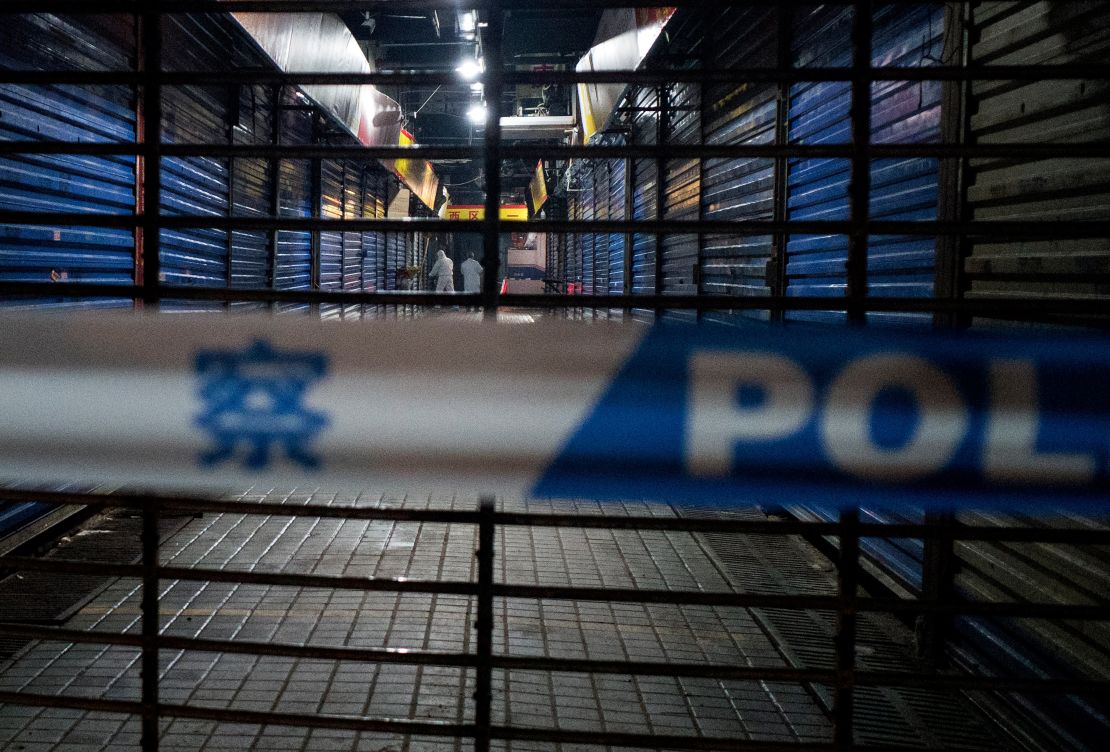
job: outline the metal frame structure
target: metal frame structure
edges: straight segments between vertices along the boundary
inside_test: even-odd
[[[940,523],[895,525],[862,523],[854,510],[843,511],[838,522],[754,521],[644,517],[594,517],[497,511],[492,497],[482,499],[476,511],[439,511],[264,503],[128,494],[109,495],[5,491],[5,497],[64,505],[130,509],[142,515],[142,560],[136,566],[14,556],[0,557],[4,569],[141,578],[141,634],[119,634],[0,623],[0,636],[128,647],[141,650],[142,686],[139,702],[3,691],[0,703],[141,715],[143,752],[156,752],[160,718],[182,718],[472,739],[476,752],[488,752],[492,740],[525,740],[624,747],[706,750],[743,749],[755,752],[866,749],[853,742],[853,693],[856,687],[898,687],[980,692],[1097,694],[1110,691],[1110,679],[1044,679],[942,674],[927,670],[909,672],[860,670],[855,666],[857,614],[866,613],[914,614],[946,619],[961,616],[1110,620],[1110,605],[1065,605],[1050,603],[964,601],[942,592],[918,599],[861,597],[857,591],[862,537],[923,539],[949,546],[955,541],[1029,542],[1110,545],[1110,530],[1049,530],[1033,527],[973,527]],[[767,535],[835,536],[839,543],[836,595],[821,596],[505,584],[494,579],[496,530],[505,526],[649,530]],[[825,685],[834,689],[833,739],[822,743],[759,742],[707,736],[677,736],[496,726],[492,721],[492,670],[503,669],[690,677]],[[552,658],[493,653],[494,598],[572,600],[825,611],[836,613],[835,668],[824,670],[689,663]],[[173,637],[159,634],[159,583],[170,580],[457,595],[476,599],[475,651],[463,653],[393,649],[363,649]],[[158,519],[165,514],[227,513],[466,525],[477,527],[477,580],[447,581],[268,573],[162,566],[158,559]],[[362,718],[248,711],[161,703],[158,694],[158,658],[160,650],[186,650],[395,664],[453,666],[476,672],[475,716],[470,723]]]
[[[377,147],[281,144],[276,132],[268,145],[161,143],[164,87],[194,84],[292,86],[299,84],[455,84],[453,74],[382,71],[368,74],[282,73],[271,71],[163,72],[161,30],[165,14],[238,11],[317,12],[399,8],[400,2],[377,0],[6,0],[0,13],[133,13],[140,31],[136,70],[99,72],[2,70],[0,83],[129,86],[141,102],[142,116],[136,143],[0,142],[0,156],[35,154],[137,157],[144,187],[135,213],[121,215],[0,211],[0,225],[109,227],[133,231],[143,246],[135,284],[0,282],[0,298],[126,298],[156,308],[162,300],[251,301],[278,303],[481,307],[490,316],[503,307],[725,311],[843,311],[857,324],[870,312],[925,312],[950,325],[977,316],[1035,320],[1107,316],[1107,303],[1098,297],[964,299],[950,293],[924,300],[867,295],[867,244],[872,235],[940,236],[956,249],[968,238],[1108,238],[1110,222],[984,221],[945,211],[936,222],[874,221],[869,212],[869,170],[872,160],[927,156],[951,165],[975,158],[1051,159],[1072,158],[1110,159],[1110,143],[871,145],[868,100],[872,84],[881,81],[941,81],[959,89],[972,80],[1026,81],[1110,78],[1110,65],[871,67],[871,8],[877,4],[914,4],[912,0],[829,0],[855,9],[851,66],[794,68],[781,48],[776,67],[595,72],[505,71],[500,41],[504,10],[536,7],[536,0],[467,0],[466,5],[489,14],[484,82],[491,124],[498,122],[503,89],[522,83],[618,83],[660,87],[664,119],[667,83],[797,82],[848,82],[853,93],[850,145],[789,145],[781,132],[770,145],[701,145],[535,146],[504,144],[498,127],[487,127],[480,146]],[[4,491],[6,499],[139,510],[143,519],[143,560],[138,566],[120,566],[2,556],[3,568],[134,577],[143,580],[141,635],[108,634],[1,624],[0,635],[126,646],[142,650],[142,696],[138,702],[0,692],[0,702],[141,714],[144,752],[157,750],[159,718],[178,717],[473,739],[476,752],[488,752],[491,740],[523,740],[679,749],[736,749],[738,739],[585,732],[492,725],[491,673],[494,668],[642,674],[824,684],[834,688],[834,739],[820,744],[742,743],[750,750],[853,748],[853,689],[865,685],[1027,693],[1096,693],[1110,691],[1110,680],[1033,679],[864,671],[855,666],[856,614],[874,612],[926,615],[939,635],[943,621],[962,615],[1091,620],[1110,620],[1110,606],[957,601],[946,581],[943,552],[960,540],[1110,545],[1110,531],[960,527],[942,519],[922,525],[866,525],[850,510],[835,523],[590,518],[497,512],[489,499],[474,513],[278,505],[133,495],[102,496]],[[839,541],[837,597],[513,586],[494,580],[494,534],[500,525],[729,532],[753,535],[833,536]],[[494,598],[550,598],[835,611],[837,666],[824,670],[536,658],[493,654],[492,639]],[[481,234],[486,253],[484,293],[474,295],[204,288],[166,284],[161,278],[160,231],[202,229],[311,232],[315,243],[312,278],[319,287],[319,231],[448,232]],[[159,635],[158,583],[167,579],[453,594],[477,599],[477,650],[471,654],[353,649],[177,638]],[[231,572],[165,567],[158,564],[158,518],[169,511],[291,515],[474,525],[478,531],[478,581],[443,582]],[[158,694],[158,653],[169,648],[395,663],[455,666],[476,672],[476,715],[471,723],[444,723],[246,712],[161,703]],[[836,158],[851,161],[851,212],[846,220],[790,222],[782,212],[769,222],[693,222],[664,220],[666,160],[742,157],[773,160],[780,174],[788,158]],[[409,158],[482,159],[486,177],[486,218],[476,223],[427,219],[329,219],[319,216],[319,166],[322,159],[374,160]],[[546,159],[657,159],[656,220],[511,222],[499,218],[501,161]],[[647,234],[656,236],[656,293],[651,295],[501,295],[499,237],[510,232]],[[163,157],[199,157],[314,160],[316,207],[311,218],[164,216],[160,213]],[[662,238],[669,234],[774,237],[776,292],[769,297],[683,296],[661,294]],[[933,585],[921,600],[879,599],[857,595],[861,537],[912,538],[930,541]],[[784,238],[797,233],[849,236],[848,291],[843,299],[782,295]],[[628,0],[542,0],[549,8],[626,7]],[[720,0],[637,0],[636,5],[716,9]],[[455,8],[457,0],[405,0],[410,9]],[[799,2],[748,0],[781,7],[781,19]]]

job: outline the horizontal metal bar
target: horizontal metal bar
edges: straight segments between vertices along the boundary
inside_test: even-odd
[[[1004,81],[1027,82],[1062,80],[1110,80],[1110,65],[1090,63],[1029,66],[979,66],[968,68],[947,66],[866,68],[832,67],[785,68],[765,67],[741,67],[725,69],[656,69],[597,71],[503,71],[505,85],[580,84],[618,84],[650,86],[672,83],[693,83],[708,84],[833,82],[868,81]],[[273,70],[242,70],[238,71],[163,71],[157,77],[162,86],[217,85],[366,85],[385,86],[408,85],[464,85],[457,74],[449,71],[389,70],[361,73],[310,71],[292,73]],[[146,81],[143,75],[126,71],[56,71],[0,70],[0,83],[31,85],[97,85],[140,86]]]
[[[691,159],[788,158],[851,158],[857,155],[854,147],[847,144],[818,145],[800,144],[745,144],[663,145],[644,145],[564,146],[510,145],[502,147],[502,159],[588,160],[633,158],[683,160]],[[183,144],[161,144],[159,151],[163,157],[206,157],[219,158],[375,160],[392,159],[481,159],[485,154],[482,146],[387,146],[368,147],[359,145]],[[881,144],[869,146],[870,159],[921,158],[1041,159],[1064,158],[1110,158],[1110,143],[1088,143],[956,145],[929,143]],[[75,154],[93,156],[129,156],[141,153],[145,146],[133,143],[98,143],[55,141],[0,141],[0,154]]]
[[[109,700],[69,695],[46,695],[34,693],[22,692],[0,691],[0,704],[6,704],[37,707],[78,709],[127,715],[137,715],[143,711],[143,705],[136,701]]]
[[[733,738],[685,735],[643,734],[594,731],[574,731],[557,729],[492,726],[490,736],[494,739],[520,741],[535,741],[550,744],[599,745],[648,749],[719,750],[728,750],[736,752],[843,752],[843,746],[826,743],[750,741]],[[890,752],[891,748],[884,744],[882,749]]]
[[[657,603],[749,608],[805,609],[830,610],[835,609],[840,601],[834,596],[762,594],[739,592],[711,592],[680,590],[646,589],[618,589],[594,587],[527,585],[496,583],[493,588],[495,597],[522,599]]]
[[[475,729],[474,725],[445,722],[390,719],[377,719],[317,714],[302,714],[253,711],[238,709],[225,709],[186,705],[158,704],[159,716],[229,722],[244,724],[289,726],[311,728],[360,731],[406,735],[445,737],[473,737]]]
[[[415,11],[459,8],[459,0],[162,0],[157,9],[164,13],[218,12],[290,12]],[[2,12],[9,13],[49,12],[54,13],[121,13],[134,12],[140,4],[137,0],[6,0]],[[790,6],[806,5],[804,0],[651,0],[637,0],[637,7],[677,7],[716,10],[729,5],[763,6],[780,4]],[[555,10],[627,8],[627,0],[543,0],[541,8]],[[467,9],[488,10],[495,8],[507,10],[537,8],[536,0],[467,0]],[[919,5],[921,0],[879,0],[878,5]],[[854,4],[855,0],[829,0],[824,4],[846,6]],[[1080,0],[1056,0],[1063,3],[1076,2]],[[971,0],[954,0],[955,5]]]
[[[642,676],[677,676],[742,681],[762,681],[792,683],[834,683],[838,676],[833,670],[734,666],[715,664],[681,663],[554,658],[542,656],[518,656],[494,655],[492,662],[494,668],[517,670],[582,673],[624,674]]]
[[[941,689],[967,691],[993,691],[1027,693],[1090,694],[1104,694],[1110,690],[1110,680],[1086,679],[1024,679],[959,675],[864,671],[857,671],[854,675],[855,684],[863,686]]]
[[[504,220],[497,222],[500,232],[538,232],[568,234],[641,234],[758,236],[776,234],[849,234],[854,224],[848,221],[695,221],[673,220]],[[381,219],[338,219],[278,217],[166,216],[159,219],[161,228],[173,230],[201,229],[360,232],[402,232],[481,233],[484,227],[483,221],[457,221],[426,218]],[[1061,222],[1015,221],[974,221],[954,222],[913,221],[876,221],[862,223],[869,235],[904,235],[915,236],[968,235],[987,238],[1008,237],[1039,238],[1110,238],[1110,221]],[[1,211],[0,224],[19,224],[56,227],[62,226],[133,228],[142,225],[143,217],[131,214],[92,214]]]
[[[165,512],[201,513],[206,512],[331,518],[422,523],[478,524],[478,510],[440,510],[340,505],[296,504],[156,495],[110,494],[19,489],[3,489],[5,501],[140,509],[147,504],[157,504]],[[494,524],[517,526],[741,533],[745,534],[836,535],[840,529],[839,523],[801,520],[746,520],[678,517],[586,515],[510,512],[494,512]],[[930,538],[961,541],[1032,542],[1080,545],[1110,545],[1110,529],[1072,528],[1046,528],[1026,526],[987,526],[896,523],[861,523],[858,528],[860,537],[925,539]]]
[[[968,601],[964,600],[952,601],[908,600],[888,598],[860,598],[857,602],[859,611],[886,613],[924,613],[954,616],[968,616],[1059,619],[1095,621],[1110,620],[1110,604],[1094,605],[1085,605],[1054,603],[1027,603]]]
[[[842,297],[636,295],[622,296],[504,294],[499,297],[499,307],[506,308],[566,309],[652,309],[675,310],[846,311],[850,301]],[[453,306],[476,307],[481,303],[478,295],[461,293],[361,292],[211,288],[161,285],[159,289],[164,299],[219,301],[239,301],[396,306]],[[1098,298],[1004,298],[951,300],[927,298],[896,298],[874,297],[850,303],[860,310],[874,312],[931,313],[944,312],[993,317],[1107,316],[1106,300]],[[0,297],[67,298],[143,298],[143,287],[136,285],[104,285],[85,283],[54,283],[0,282]]]

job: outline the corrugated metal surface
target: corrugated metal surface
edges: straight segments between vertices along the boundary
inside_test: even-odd
[[[667,159],[665,165],[666,201],[663,214],[665,220],[697,222],[700,213],[701,167],[698,159]],[[663,288],[661,292],[679,294],[696,294],[698,288],[696,278],[699,261],[699,239],[697,235],[666,235],[663,240]],[[666,127],[663,137],[663,143],[678,145],[698,144],[700,137],[700,110],[701,106],[700,87],[695,84],[678,84],[670,86],[667,101]]]
[[[704,165],[702,209],[704,219],[714,221],[774,220],[775,162],[767,159],[707,159]],[[706,144],[774,144],[776,139],[777,84],[744,83],[708,87],[705,132]],[[702,292],[715,295],[761,296],[769,294],[766,271],[773,249],[771,236],[735,236],[709,235],[703,239]],[[776,13],[772,8],[743,9],[729,8],[713,27],[712,49],[714,67],[725,69],[731,66],[773,66],[776,60],[777,40]],[[767,313],[756,313],[759,318],[767,318]]]
[[[939,64],[943,49],[943,8],[938,3],[918,6],[881,6],[874,15],[873,65],[917,67]],[[872,143],[920,143],[938,140],[940,119],[940,86],[938,82],[880,82],[872,85]],[[900,160],[876,160],[872,165],[871,218],[887,220],[924,220],[936,218],[938,163],[933,159],[912,158]],[[935,264],[935,240],[931,238],[871,237],[868,261],[869,292],[877,296],[932,296]],[[791,86],[789,108],[789,140],[797,144],[849,144],[851,91],[849,82],[804,82]],[[789,162],[788,209],[791,220],[848,220],[849,159],[793,159]],[[787,244],[788,294],[800,296],[843,296],[846,286],[847,237],[842,235],[794,235]],[[793,59],[797,66],[841,66],[850,64],[851,8],[821,7],[796,15]],[[787,317],[792,320],[844,321],[844,313],[820,312],[794,312]],[[924,321],[919,317],[870,314],[870,321]]]
[[[367,232],[362,234],[363,250],[363,281],[366,289],[370,291],[385,290],[385,235],[381,232]],[[372,219],[382,219],[385,215],[385,199],[387,188],[387,177],[378,171],[367,171],[363,204],[364,217]]]
[[[312,286],[312,250],[311,233],[283,230],[278,232],[273,276],[274,288],[287,290],[310,290]],[[307,218],[312,216],[312,167],[310,161],[284,159],[279,162],[279,215],[284,217]],[[293,109],[293,101],[288,96],[284,103],[287,107],[281,114],[280,143],[292,145],[310,144],[313,136],[312,114],[304,109]],[[282,310],[308,310],[306,305],[284,305]]]
[[[29,154],[0,158],[0,205],[1,209],[128,214],[135,210],[135,158]],[[20,141],[53,140],[92,142],[132,142],[135,137],[136,118],[133,98],[127,87],[32,86],[0,85],[0,139]],[[0,281],[74,281],[128,284],[134,279],[134,238],[131,231],[96,227],[0,226]],[[77,20],[43,14],[7,18],[0,29],[0,68],[52,70],[110,70],[132,68],[133,31],[125,17],[104,16]],[[36,305],[81,307],[130,306],[129,300],[72,300],[53,299],[32,301]]]
[[[627,164],[626,159],[607,160],[609,180],[608,192],[609,212],[610,220],[626,220],[626,186]],[[620,295],[625,292],[626,235],[622,233],[610,233],[608,237],[608,294]]]
[[[632,163],[632,220],[657,220],[657,188],[658,162],[653,159],[634,159]],[[653,294],[655,290],[656,250],[656,238],[653,234],[635,233],[632,238],[631,289],[632,294]],[[631,135],[634,143],[650,145],[658,142],[658,90],[654,88],[641,88],[629,97],[629,103],[634,109]]]
[[[972,17],[973,40],[970,56],[974,65],[1022,65],[1104,63],[1110,53],[1110,4],[1097,2],[1065,3],[1039,1],[1026,3],[986,2],[974,5]],[[1106,106],[1110,82],[1089,80],[1019,82],[1004,81],[976,82],[972,88],[971,140],[981,144],[1105,142],[1110,138],[1110,120]],[[972,160],[969,172],[968,201],[972,219],[984,220],[1082,221],[1106,218],[1110,210],[1110,171],[1104,161],[1075,159],[1034,160]],[[969,297],[1016,296],[1031,298],[1046,296],[1110,296],[1110,261],[1104,239],[1031,239],[1010,237],[971,242],[965,267]]]
[[[597,203],[595,189],[595,180],[592,162],[586,162],[586,166],[579,175],[579,191],[577,195],[581,220],[585,222],[594,221],[597,216]],[[582,259],[582,286],[584,294],[595,294],[596,274],[596,259],[595,244],[596,238],[594,233],[583,233],[581,237]]]
[[[592,198],[594,209],[594,219],[600,221],[612,219],[612,208],[610,204],[610,173],[608,160],[594,160],[591,162],[593,187]],[[609,253],[609,234],[594,233],[592,237],[593,241],[593,257],[594,279],[592,293],[602,295],[608,294],[610,266]]]
[[[364,255],[362,232],[348,232],[343,234],[342,249],[342,275],[341,290],[357,292],[363,290],[363,271]],[[345,219],[363,218],[364,166],[349,162],[345,164],[343,194],[343,213]],[[344,308],[344,318],[358,318],[361,314],[361,306],[349,305]]]
[[[336,231],[324,231],[319,233],[319,290],[337,291],[342,288],[343,233]],[[321,199],[320,216],[325,219],[342,219],[344,211],[343,199],[344,163],[334,160],[323,160],[320,173],[321,177],[320,195]],[[337,305],[322,305],[319,312],[324,319],[341,316],[341,307]]]
[[[228,143],[232,137],[230,120],[233,112],[237,115],[241,103],[238,90],[219,86],[173,86],[164,88],[162,137],[165,143]],[[231,213],[231,172],[229,160],[204,157],[175,158],[165,158],[162,163],[162,211],[169,216],[180,215],[224,217]],[[162,281],[170,284],[216,287],[229,286],[231,279],[231,239],[224,229],[196,229],[192,230],[164,230],[161,234]],[[177,15],[165,20],[165,68],[172,71],[224,69],[235,53],[231,26],[209,17]],[[162,307],[171,308],[205,309],[218,308],[221,304],[168,302]]]
[[[246,217],[265,217],[273,214],[275,167],[268,159],[237,158],[231,161],[233,187],[231,191],[233,216]],[[273,273],[273,237],[269,232],[236,230],[232,234],[230,266],[230,283],[232,287],[263,289],[270,287]],[[233,142],[239,144],[272,143],[274,110],[276,105],[273,88],[258,86],[239,86],[237,125],[231,130]],[[265,305],[258,303],[239,303],[236,308],[257,308]]]
[[[789,87],[789,142],[796,144],[848,143],[850,139],[849,109],[851,99],[850,84],[846,82],[802,82]],[[792,220],[843,220],[848,218],[848,189],[850,165],[848,160],[818,159],[790,159],[788,165],[788,218]],[[846,288],[845,267],[848,237],[839,235],[809,236],[792,234],[787,243],[787,295],[843,297]],[[798,11],[795,18],[792,54],[795,66],[846,66],[850,61],[851,9],[833,6]],[[794,312],[787,315],[787,320],[845,320],[844,313]]]

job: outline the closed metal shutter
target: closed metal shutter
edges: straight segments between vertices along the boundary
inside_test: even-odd
[[[582,293],[583,273],[583,234],[575,233],[567,236],[566,241],[567,245],[566,254],[566,282],[573,287],[574,292]],[[579,221],[582,217],[581,192],[571,192],[568,196],[568,220]]]
[[[793,144],[845,144],[850,142],[849,113],[852,89],[848,82],[800,82],[790,87],[788,141]],[[850,161],[845,159],[790,159],[788,163],[788,218],[795,221],[816,220],[847,220],[849,215],[848,192]],[[848,240],[846,235],[791,235],[787,243],[787,295],[842,297],[845,293]],[[792,56],[795,67],[847,66],[850,62],[851,9],[824,6],[808,11],[798,11],[793,29]],[[794,320],[845,321],[845,314],[834,312],[790,312],[785,318]]]
[[[266,217],[274,213],[274,167],[268,159],[238,158],[231,160],[232,169],[230,194],[233,204],[233,217]],[[260,289],[272,287],[273,270],[271,257],[273,235],[265,231],[234,230],[232,234],[230,266],[230,285],[234,287]],[[244,86],[239,89],[239,106],[238,123],[232,130],[233,142],[239,144],[254,144],[271,143],[273,135],[274,92],[270,87]],[[251,303],[239,303],[232,307],[256,308],[265,304]]]
[[[770,221],[774,220],[775,180],[775,160],[763,158],[707,159],[704,164],[702,208],[703,217],[710,221]],[[708,87],[707,121],[704,126],[705,142],[712,145],[774,144],[776,140],[778,85],[768,83],[742,83]],[[743,236],[709,235],[703,239],[701,291],[707,295],[769,296],[767,269],[773,254],[773,238],[769,236]],[[744,9],[730,8],[714,26],[712,59],[715,68],[775,66],[777,42],[776,12],[772,9]],[[767,319],[767,312],[753,312],[745,316]]]
[[[275,288],[286,290],[312,290],[312,240],[310,232],[280,230],[278,234],[273,279]],[[279,162],[279,215],[283,217],[307,218],[312,216],[312,166],[309,160],[300,159],[294,160],[284,159]],[[310,144],[314,135],[311,111],[297,107],[289,97],[281,114],[280,143],[295,145]],[[282,310],[307,310],[307,305],[282,305]]]
[[[941,116],[941,81],[889,81],[872,84],[872,143],[934,143],[940,140]],[[873,63],[875,67],[926,67],[940,64],[944,54],[944,10],[940,4],[929,6],[883,6],[876,10]],[[917,157],[897,160],[874,160],[871,173],[870,216],[877,221],[934,221],[938,218],[939,160],[931,158]],[[884,297],[933,297],[935,288],[936,238],[917,236],[871,236],[868,246],[868,294]],[[932,316],[924,314],[871,313],[867,315],[868,322],[932,325]]]
[[[336,231],[324,231],[319,233],[319,290],[337,291],[341,289],[342,283],[343,233]],[[343,196],[344,164],[335,160],[324,160],[321,165],[321,180],[320,193],[321,199],[320,216],[325,219],[343,219]],[[338,317],[341,313],[341,307],[336,305],[321,305],[320,310],[321,316],[325,318]]]
[[[587,222],[595,220],[597,215],[596,195],[594,188],[593,162],[589,162],[580,176],[580,190],[577,195],[581,220]],[[595,242],[595,233],[586,233],[581,236],[582,246],[582,286],[584,294],[595,294],[596,265]]]
[[[347,232],[343,234],[342,249],[342,279],[341,290],[357,292],[363,290],[363,241],[361,232]],[[363,218],[364,169],[362,165],[347,162],[344,169],[343,206],[343,215],[345,219],[354,219]],[[357,305],[349,305],[344,308],[344,317],[359,318],[362,308]]]
[[[240,107],[239,92],[228,87],[210,86],[168,86],[163,89],[163,117],[162,138],[165,143],[228,143],[230,136],[230,109]],[[230,214],[230,165],[227,159],[203,157],[169,157],[162,160],[162,212],[169,216],[177,215],[223,217]],[[214,229],[164,230],[161,234],[161,280],[169,284],[214,287],[227,287],[231,280],[231,238],[226,230]],[[214,17],[175,15],[165,19],[165,68],[172,71],[224,69],[235,56],[230,24],[218,22]],[[210,309],[222,306],[216,303],[167,301],[162,306],[167,308]]]
[[[608,294],[620,295],[625,293],[625,283],[626,235],[622,233],[609,233],[608,238]],[[608,191],[609,217],[613,220],[626,220],[626,161],[622,159],[607,160],[609,181]]]
[[[128,156],[110,157],[23,154],[0,158],[0,209],[130,215],[136,208],[136,159]],[[29,86],[0,84],[0,139],[15,141],[59,140],[98,143],[127,143],[135,140],[136,116],[134,99],[128,87],[51,85]],[[0,229],[0,280],[38,282],[61,281],[125,284],[134,282],[134,234],[129,230],[100,228],[3,225]],[[78,20],[44,14],[6,18],[0,30],[0,68],[95,71],[133,68],[133,29],[130,19],[122,16],[98,16]],[[130,300],[96,299],[71,300],[48,299],[33,301],[36,305],[80,307],[131,306]]]
[[[362,234],[363,252],[363,280],[367,291],[385,290],[385,237],[383,232],[367,232]],[[369,219],[383,219],[385,215],[385,197],[388,183],[385,175],[376,171],[368,170],[363,198],[363,216]]]
[[[649,221],[657,219],[657,188],[658,160],[640,158],[632,160],[633,183],[632,220]],[[631,291],[635,294],[655,294],[656,235],[644,233],[634,233],[632,239],[632,270]],[[633,111],[632,137],[635,144],[652,145],[658,142],[658,88],[642,88],[629,98]]]
[[[884,6],[875,12],[872,65],[922,67],[941,63],[944,39],[943,7],[939,5]],[[940,82],[879,82],[872,85],[872,143],[924,143],[938,140],[940,132]],[[877,220],[931,220],[936,218],[939,167],[936,159],[911,158],[873,161],[870,218]],[[932,296],[934,288],[936,239],[907,236],[872,236],[868,252],[868,289],[874,296]],[[802,82],[791,87],[789,107],[789,139],[792,144],[850,144],[851,84],[835,82]],[[789,161],[788,210],[791,221],[849,219],[850,160],[844,159],[793,159]],[[846,289],[847,235],[792,235],[787,246],[788,295],[841,297]],[[851,59],[851,9],[824,7],[796,16],[793,54],[795,66],[848,66]],[[790,320],[844,321],[844,312],[791,312]],[[868,314],[869,322],[930,322],[929,317],[891,314]]]
[[[610,203],[610,179],[609,160],[593,160],[591,164],[592,168],[593,188],[592,199],[594,207],[594,218],[597,222],[612,219],[612,209]],[[593,254],[594,282],[592,293],[605,296],[609,291],[610,255],[610,234],[594,233],[593,238]]]
[[[970,162],[967,198],[972,219],[1076,222],[1105,219],[1110,213],[1110,174],[1104,159],[1058,159],[1045,160],[981,159]],[[1042,1],[1029,3],[983,2],[973,8],[970,61],[975,66],[1105,63],[1110,52],[1110,4],[1096,2],[1064,3]],[[978,144],[1105,142],[1110,139],[1110,119],[1106,114],[1110,83],[1105,80],[1026,81],[976,81],[972,88],[971,140]],[[967,297],[1012,296],[1026,298],[1110,295],[1110,260],[1104,238],[1029,239],[1018,236],[971,240],[965,265]]]
[[[667,159],[664,176],[666,195],[663,217],[667,220],[697,222],[700,212],[701,166],[697,158],[680,160]],[[696,235],[667,235],[663,237],[662,251],[663,293],[694,295],[697,291],[700,238]],[[683,145],[698,144],[701,136],[701,101],[699,84],[684,83],[671,86],[664,106],[666,110],[663,140],[665,144]],[[677,318],[692,318],[691,312],[683,311],[672,314]]]

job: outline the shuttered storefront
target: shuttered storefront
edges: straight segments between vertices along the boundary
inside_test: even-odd
[[[1105,63],[1110,51],[1110,4],[1094,2],[1066,3],[1040,1],[1027,3],[985,2],[973,6],[970,61],[973,66]],[[980,81],[973,85],[969,135],[976,144],[1106,142],[1110,137],[1110,122],[1106,115],[1110,83],[1105,80],[1016,81]],[[974,160],[970,164],[967,199],[972,220],[1104,221],[1110,212],[1110,176],[1105,159],[1012,160]],[[1016,296],[1031,299],[1047,296],[1110,296],[1110,259],[1105,238],[1030,239],[1022,236],[975,240],[967,245],[964,285],[968,297]]]
[[[775,216],[775,160],[763,158],[707,159],[704,164],[702,207],[703,217],[710,221],[772,221]],[[707,87],[705,142],[712,145],[739,145],[772,144],[776,142],[778,84],[744,82]],[[769,294],[767,268],[773,253],[773,238],[769,236],[708,235],[703,238],[701,291],[709,295],[761,296]],[[777,49],[776,16],[773,8],[729,8],[713,26],[712,49],[709,53],[715,68],[775,66]],[[764,311],[752,315],[766,318]]]
[[[696,222],[699,218],[701,195],[701,165],[699,159],[666,159],[663,177],[666,191],[663,218],[670,221]],[[689,145],[699,143],[701,134],[701,105],[700,86],[691,82],[671,85],[666,92],[663,141],[666,145]],[[700,240],[699,235],[684,235],[669,234],[664,236],[662,243],[662,293],[692,295],[697,293]],[[690,312],[683,311],[668,314],[676,318],[690,318]]]
[[[0,157],[0,209],[130,215],[136,208],[136,161],[134,157],[22,154]],[[136,124],[135,100],[128,87],[54,85],[36,86],[0,84],[0,139],[12,141],[62,140],[95,143],[134,143]],[[128,229],[4,225],[0,229],[0,280],[38,282],[60,281],[127,284],[134,280],[134,233]],[[134,30],[131,19],[123,16],[86,17],[79,20],[45,14],[7,18],[0,31],[0,67],[13,69],[102,71],[133,69]],[[131,306],[131,301],[98,299],[71,300],[51,299],[34,301],[36,305],[80,307]]]
[[[916,6],[881,6],[875,13],[872,63],[876,66],[920,67],[939,64],[944,44],[943,8],[940,4]],[[940,133],[940,84],[936,82],[879,82],[872,85],[872,142],[877,143],[920,143],[936,141]],[[936,219],[939,164],[934,159],[908,158],[896,160],[877,160],[872,163],[871,219],[879,220],[913,220]],[[868,289],[875,296],[932,296],[934,288],[935,238],[872,236],[868,253]],[[789,141],[795,144],[822,145],[851,143],[851,85],[847,81],[803,82],[791,87],[789,105]],[[789,220],[849,220],[850,160],[844,159],[790,159],[787,204]],[[792,235],[787,246],[788,295],[841,297],[846,293],[847,235]],[[851,58],[851,9],[825,6],[797,13],[794,26],[793,59],[797,68],[849,66]],[[832,312],[794,312],[787,317],[793,320],[843,321],[846,315]],[[929,320],[921,318],[870,314],[868,320]]]
[[[312,290],[312,237],[310,232],[282,230],[278,231],[273,276],[274,288],[284,290]],[[313,214],[312,162],[305,159],[282,159],[279,164],[279,216],[293,218],[310,218]],[[282,145],[311,145],[313,137],[313,113],[298,103],[287,93],[283,103],[279,140]],[[307,310],[306,304],[283,305],[283,310]]]

